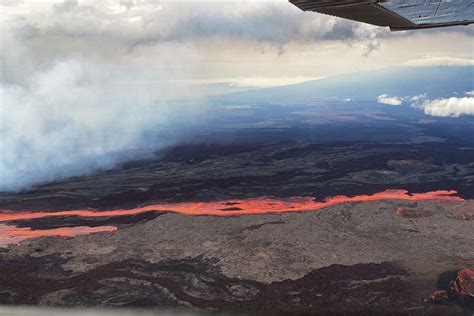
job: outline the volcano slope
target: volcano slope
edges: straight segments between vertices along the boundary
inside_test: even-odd
[[[110,171],[48,184],[22,193],[1,195],[0,298],[0,303],[63,306],[134,306],[158,308],[268,312],[362,313],[449,314],[472,313],[472,295],[469,280],[459,286],[458,270],[469,271],[474,267],[473,198],[474,150],[447,145],[351,143],[322,144],[303,142],[288,142],[263,145],[234,145],[183,146],[163,152],[154,160],[132,163]],[[175,209],[210,210],[215,203],[223,205],[218,216],[191,212],[184,214]],[[265,202],[270,211],[247,215],[245,210],[255,209],[254,199]],[[464,290],[461,297],[451,290],[452,283]],[[111,212],[111,210],[135,210],[141,207],[146,209],[139,212]],[[436,299],[436,290],[444,291],[443,299]],[[428,193],[420,195],[386,189],[404,189],[412,193]],[[302,202],[314,205],[306,209],[298,208]],[[323,199],[343,194],[350,198]],[[85,216],[83,211],[94,212],[95,216]]]

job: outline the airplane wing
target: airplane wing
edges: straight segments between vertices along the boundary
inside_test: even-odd
[[[459,25],[466,25],[474,23],[474,0],[288,0],[295,5],[305,11],[312,11],[344,18],[380,26],[388,26],[392,31],[429,28]]]

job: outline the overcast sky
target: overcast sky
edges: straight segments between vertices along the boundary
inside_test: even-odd
[[[387,29],[313,13],[304,13],[286,1],[233,2],[225,1],[111,1],[107,0],[67,1],[0,0],[1,53],[0,190],[16,190],[35,183],[110,167],[126,158],[116,153],[152,145],[158,148],[174,141],[169,135],[177,134],[189,122],[194,122],[206,115],[207,103],[199,101],[203,84],[224,82],[236,86],[271,86],[330,76],[336,74],[403,65],[413,66],[434,65],[473,65],[474,26],[391,33]],[[474,98],[470,94],[459,98],[444,100],[416,99],[430,114],[455,116],[472,112]],[[394,96],[382,95],[378,102],[400,105],[404,99]],[[151,133],[165,136],[151,139],[147,136]]]
[[[386,29],[309,12],[305,13],[286,1],[255,1],[251,2],[229,1],[89,1],[18,1],[2,0],[2,66],[4,70],[3,80],[9,82],[21,81],[40,67],[46,68],[57,61],[74,59],[81,62],[96,63],[117,69],[131,75],[123,80],[152,84],[164,80],[176,80],[233,81],[237,83],[266,85],[280,83],[316,78],[342,73],[399,65],[442,64],[473,64],[474,26],[391,33]]]

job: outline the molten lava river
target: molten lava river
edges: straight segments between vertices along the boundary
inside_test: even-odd
[[[352,197],[338,196],[327,198],[321,202],[309,197],[297,197],[285,199],[280,199],[268,197],[212,202],[192,202],[152,204],[131,209],[119,209],[100,211],[91,209],[50,212],[15,212],[8,210],[0,210],[0,217],[0,231],[0,247],[27,239],[45,236],[61,236],[70,237],[100,232],[108,232],[117,230],[116,226],[89,227],[85,226],[38,230],[33,230],[29,228],[21,228],[6,224],[13,221],[27,220],[50,217],[58,217],[75,216],[87,218],[93,218],[132,215],[153,211],[160,212],[172,212],[189,215],[231,216],[241,215],[314,211],[338,204],[352,202],[374,201],[388,199],[395,199],[412,201],[425,200],[438,200],[465,201],[456,195],[458,192],[441,190],[424,193],[409,194],[407,190],[388,190],[370,195],[361,195]]]

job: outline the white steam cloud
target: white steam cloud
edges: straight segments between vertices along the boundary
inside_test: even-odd
[[[465,92],[465,96],[460,97],[440,98],[442,99],[429,100],[426,94],[424,94],[412,97],[410,100],[415,107],[422,108],[427,115],[442,117],[458,117],[466,115],[474,115],[474,91]]]
[[[396,106],[401,105],[403,101],[403,98],[401,97],[394,96],[390,96],[387,94],[383,94],[379,96],[378,96],[377,100],[379,104],[384,104]]]
[[[116,1],[68,0],[63,2],[51,1],[0,1],[1,54],[0,73],[0,191],[21,189],[40,182],[111,167],[119,162],[130,158],[130,152],[139,150],[141,155],[172,142],[185,132],[182,126],[205,116],[206,106],[198,102],[201,92],[184,82],[195,79],[254,76],[262,72],[269,77],[280,77],[281,73],[274,72],[273,65],[269,69],[260,68],[260,61],[267,58],[269,50],[276,61],[287,50],[291,53],[308,44],[312,49],[319,44],[332,55],[334,41],[363,47],[363,54],[368,55],[380,49],[380,39],[397,37],[385,29],[314,13],[303,12],[286,1],[217,1],[156,1],[150,0]],[[287,64],[290,77],[300,76],[311,67],[292,64]],[[397,98],[384,95],[380,100],[395,103],[402,102]],[[260,55],[260,60],[248,64]],[[241,74],[243,64],[248,66]]]
[[[124,74],[116,69],[95,64],[84,64],[77,61],[63,61],[55,64],[50,68],[32,73],[31,77],[22,84],[5,84],[1,86],[2,110],[0,130],[0,150],[1,154],[0,165],[1,182],[0,190],[14,190],[37,182],[51,180],[61,177],[80,174],[103,168],[109,168],[119,161],[130,158],[129,155],[145,155],[173,140],[159,138],[161,132],[165,130],[169,133],[185,120],[191,117],[195,118],[196,111],[194,107],[187,108],[181,104],[177,109],[175,103],[158,97],[160,92],[140,85],[132,87],[121,83],[117,78],[123,79]]]
[[[404,66],[416,67],[439,66],[474,66],[474,59],[470,59],[453,57],[434,57],[428,56],[421,59],[411,60],[407,61],[402,64]]]
[[[220,3],[148,1],[67,1],[61,2],[12,2],[0,3],[2,36],[0,43],[1,56],[0,191],[21,189],[36,183],[112,167],[118,162],[146,154],[170,142],[184,133],[182,127],[207,111],[203,104],[196,105],[199,93],[179,79],[193,79],[196,72],[207,75],[209,70],[203,64],[209,51],[229,53],[240,47],[252,47],[257,51],[269,46],[282,55],[286,45],[292,42],[310,42],[343,40],[348,43],[359,42],[368,44],[367,54],[379,47],[377,33],[388,33],[362,24],[326,16],[303,12],[285,1],[278,3]],[[227,56],[215,55],[218,61]]]

